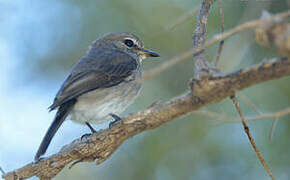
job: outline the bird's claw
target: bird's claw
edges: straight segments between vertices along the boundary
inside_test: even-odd
[[[83,141],[83,139],[93,134],[89,133],[87,133],[81,136],[81,141]]]
[[[113,117],[114,121],[110,122],[109,124],[109,128],[111,128],[117,123],[123,119],[121,118],[117,115],[112,113],[108,114]]]

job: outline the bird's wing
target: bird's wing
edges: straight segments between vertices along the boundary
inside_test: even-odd
[[[75,70],[69,76],[65,81],[56,96],[53,103],[48,109],[52,110],[69,101],[70,100],[75,99],[79,96],[90,91],[100,88],[106,88],[117,85],[122,82],[128,77],[137,69],[138,65],[135,59],[128,55],[123,53],[112,53],[105,56],[98,57],[101,59],[92,59],[92,57],[84,57],[78,65],[74,68]],[[97,63],[91,63],[94,61],[100,61]],[[84,63],[86,61],[89,63]]]

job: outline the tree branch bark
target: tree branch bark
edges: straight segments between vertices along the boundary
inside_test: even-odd
[[[165,61],[165,62],[149,71],[143,76],[142,80],[146,80],[151,78],[170,68],[179,63],[185,60],[193,54],[198,53],[202,50],[207,48],[240,32],[249,29],[254,28],[260,25],[275,21],[278,17],[278,19],[282,19],[290,16],[290,10],[287,10],[289,11],[279,13],[271,16],[269,17],[259,19],[246,22],[243,24],[237,26],[223,33],[217,34],[208,40],[202,45],[197,48],[195,47],[187,50],[178,55],[171,58]],[[197,64],[196,62],[195,65]]]
[[[177,118],[185,115],[200,108],[212,103],[216,103],[246,88],[256,84],[275,79],[290,75],[290,59],[280,57],[254,66],[231,73],[225,75],[219,74],[193,79],[190,84],[193,91],[188,92],[171,100],[164,104],[158,104],[141,111],[129,115],[110,129],[101,130],[96,134],[77,139],[71,143],[63,147],[60,152],[36,162],[28,164],[23,167],[3,175],[3,178],[8,180],[21,179],[37,176],[42,179],[50,179],[60,172],[65,166],[73,162],[93,161],[98,158],[97,165],[108,159],[113,152],[126,140],[135,135],[147,130],[154,129],[165,123],[169,122]]]
[[[192,44],[194,49],[198,49],[204,45],[205,41],[206,30],[206,26],[208,21],[208,16],[211,5],[216,1],[214,0],[204,0],[201,4],[201,6],[200,11],[198,15],[197,22],[193,36],[193,40]],[[202,49],[202,50],[194,54],[193,53],[194,65],[194,77],[196,78],[218,72],[217,68],[212,64],[206,60],[205,55],[204,53],[205,49]]]

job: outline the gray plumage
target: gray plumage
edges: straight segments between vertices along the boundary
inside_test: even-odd
[[[141,88],[141,84],[138,80],[142,74],[141,61],[147,57],[159,57],[157,53],[144,49],[142,41],[136,36],[130,33],[110,33],[95,41],[93,43],[89,49],[86,56],[82,57],[79,62],[74,67],[71,73],[66,79],[57,94],[52,105],[48,108],[51,110],[58,109],[53,122],[49,128],[35,156],[35,160],[38,160],[40,156],[44,154],[51,140],[56,132],[67,116],[73,121],[80,123],[90,123],[99,124],[111,120],[110,114],[120,114],[132,103],[137,96]]]

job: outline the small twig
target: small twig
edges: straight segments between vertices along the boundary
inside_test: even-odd
[[[275,179],[269,167],[266,163],[259,150],[258,150],[253,138],[250,132],[250,130],[246,122],[246,120],[242,112],[237,100],[235,96],[234,95],[230,97],[234,105],[237,110],[240,117],[242,121],[242,122],[245,132],[246,133],[251,144],[259,159],[261,163],[265,169],[272,180],[276,180]]]
[[[256,106],[247,96],[241,94],[237,95],[240,97],[243,102],[244,100],[244,103],[248,105],[248,106],[252,108],[252,110],[256,112],[258,115],[262,115],[262,114]]]
[[[221,0],[218,0],[219,10],[221,22],[221,32],[224,33],[224,15],[223,13]],[[216,57],[213,63],[214,63],[214,64],[216,67],[219,60],[222,50],[224,42],[224,40],[221,40],[219,44],[218,51],[216,55]]]
[[[277,118],[279,117],[275,117],[272,123],[269,135],[269,141],[270,143],[274,134],[274,131],[279,119]]]
[[[234,123],[239,121],[240,119],[238,118],[229,116],[223,113],[219,113],[208,110],[198,110],[200,111],[195,111],[191,113],[194,114],[202,115],[215,119],[219,119],[221,120],[216,123],[213,125],[217,125],[223,123]],[[277,119],[290,114],[290,107],[273,113],[269,113],[261,114],[257,116],[250,116],[244,118],[248,121],[251,121],[267,119],[273,119],[271,118]]]
[[[213,36],[210,40],[206,41],[203,45],[198,48],[192,48],[178,55],[171,58],[165,62],[148,72],[144,74],[142,80],[146,80],[149,79],[171,67],[172,67],[176,64],[181,62],[192,55],[193,54],[197,53],[206,48],[237,33],[244,30],[256,27],[262,23],[264,23],[275,20],[277,18],[284,18],[290,16],[290,10],[285,12],[281,13],[265,18],[263,18],[247,22],[232,29],[224,33],[221,33]]]
[[[232,118],[228,116],[224,113],[218,113],[208,110],[200,110],[196,111],[193,111],[191,114],[201,115],[206,116],[213,119],[220,120],[226,119],[230,119]]]
[[[6,174],[4,170],[3,170],[1,166],[0,167],[0,171],[4,177],[5,173]]]
[[[287,108],[282,110],[274,113],[267,113],[252,117],[246,117],[247,121],[259,120],[266,119],[277,118],[275,117],[279,118],[287,115],[290,114],[290,107]],[[239,120],[236,118],[230,118],[226,119],[223,119],[223,122],[236,122]]]
[[[163,30],[163,32],[168,32],[170,31],[182,23],[188,19],[192,17],[192,15],[196,13],[198,11],[198,7],[197,7],[193,9],[192,10],[185,13],[178,18],[177,19],[177,20],[170,24],[166,26]]]

